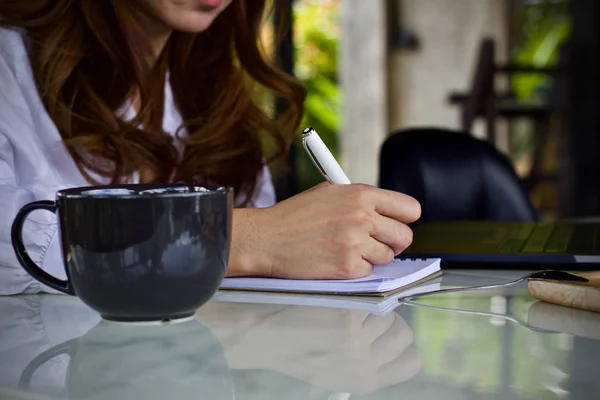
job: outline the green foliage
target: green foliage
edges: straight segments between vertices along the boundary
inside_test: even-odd
[[[295,69],[297,77],[307,90],[307,98],[305,104],[305,113],[302,123],[302,127],[313,126],[336,157],[338,144],[337,137],[340,125],[340,114],[341,104],[338,80],[338,57],[339,27],[338,20],[340,7],[339,0],[332,1],[320,0],[296,0],[294,8],[294,34],[296,61]],[[300,134],[296,143],[298,149],[296,163],[298,190],[302,191],[318,183],[323,179],[301,147]]]
[[[555,65],[558,59],[560,46],[570,35],[571,25],[567,0],[541,0],[536,2],[525,2],[517,10],[515,26],[519,28],[516,39],[517,45],[513,53],[513,61],[518,64],[532,65],[539,67],[550,67]],[[529,74],[518,74],[513,77],[513,89],[517,97],[521,99],[532,99],[538,92],[546,89],[549,83],[549,77],[545,75]]]

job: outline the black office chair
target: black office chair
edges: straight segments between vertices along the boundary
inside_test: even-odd
[[[397,191],[413,196],[422,204],[422,216],[419,222],[430,221],[486,220],[515,221],[537,221],[537,215],[520,180],[508,159],[490,144],[465,133],[433,128],[420,128],[401,131],[391,135],[382,145],[380,159],[379,187]]]

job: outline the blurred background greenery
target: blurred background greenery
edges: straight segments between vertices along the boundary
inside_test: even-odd
[[[568,0],[521,0],[514,10],[512,32],[514,36],[514,45],[511,56],[514,62],[518,64],[530,65],[542,68],[554,66],[558,60],[560,47],[569,36],[571,25]],[[550,83],[550,79],[547,75],[515,74],[512,81],[512,87],[518,99],[530,99],[538,94],[546,92]]]
[[[340,128],[341,106],[340,88],[338,78],[338,47],[340,36],[340,27],[338,21],[340,10],[340,0],[295,0],[293,14],[294,21],[295,71],[297,77],[307,89],[307,98],[305,104],[305,112],[302,127],[311,126],[316,130],[337,158],[338,152],[338,133]],[[298,156],[295,160],[295,165],[298,191],[302,191],[322,181],[323,178],[303,152],[300,135],[295,144]]]
[[[570,0],[515,0],[509,29],[512,37],[510,56],[512,63],[543,68],[551,68],[556,66],[564,43],[570,37],[571,27]],[[530,119],[511,120],[510,127],[510,145],[509,154],[517,170],[522,175],[528,175],[533,160],[532,156],[539,139],[535,132],[535,127]],[[511,75],[510,88],[515,99],[524,104],[552,104],[553,78],[547,74],[520,74]],[[530,191],[531,198],[539,212],[546,218],[553,218],[556,207],[557,189],[553,182],[548,181],[538,185]],[[556,158],[557,150],[556,136],[552,135],[548,139],[542,162],[545,174],[554,174],[558,167]],[[550,122],[550,132],[560,132],[561,121],[555,114]]]

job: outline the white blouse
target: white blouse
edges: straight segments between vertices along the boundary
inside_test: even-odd
[[[27,203],[40,200],[54,200],[56,191],[65,188],[89,185],[62,143],[60,134],[44,108],[37,90],[29,62],[23,34],[19,31],[0,28],[0,206],[2,210],[0,214],[0,295],[9,295],[23,293],[56,292],[35,280],[20,266],[12,248],[10,234],[12,221],[21,207]],[[48,273],[60,279],[66,278],[57,234],[56,217],[47,211],[36,211],[29,216],[24,228],[24,243],[32,259]],[[267,207],[275,204],[275,194],[269,171],[266,165],[260,174],[256,192],[250,203],[252,207]],[[165,90],[165,106],[163,122],[163,129],[174,136],[182,121],[173,99],[173,95],[167,79]],[[124,110],[124,118],[131,118],[133,110]]]

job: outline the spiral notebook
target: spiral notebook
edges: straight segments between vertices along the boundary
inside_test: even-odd
[[[225,278],[220,289],[235,290],[262,291],[300,293],[321,293],[341,295],[359,295],[386,296],[393,293],[410,288],[435,278],[441,275],[440,258],[424,259],[397,258],[388,265],[375,266],[371,275],[362,278],[349,280],[299,280],[264,278]]]

